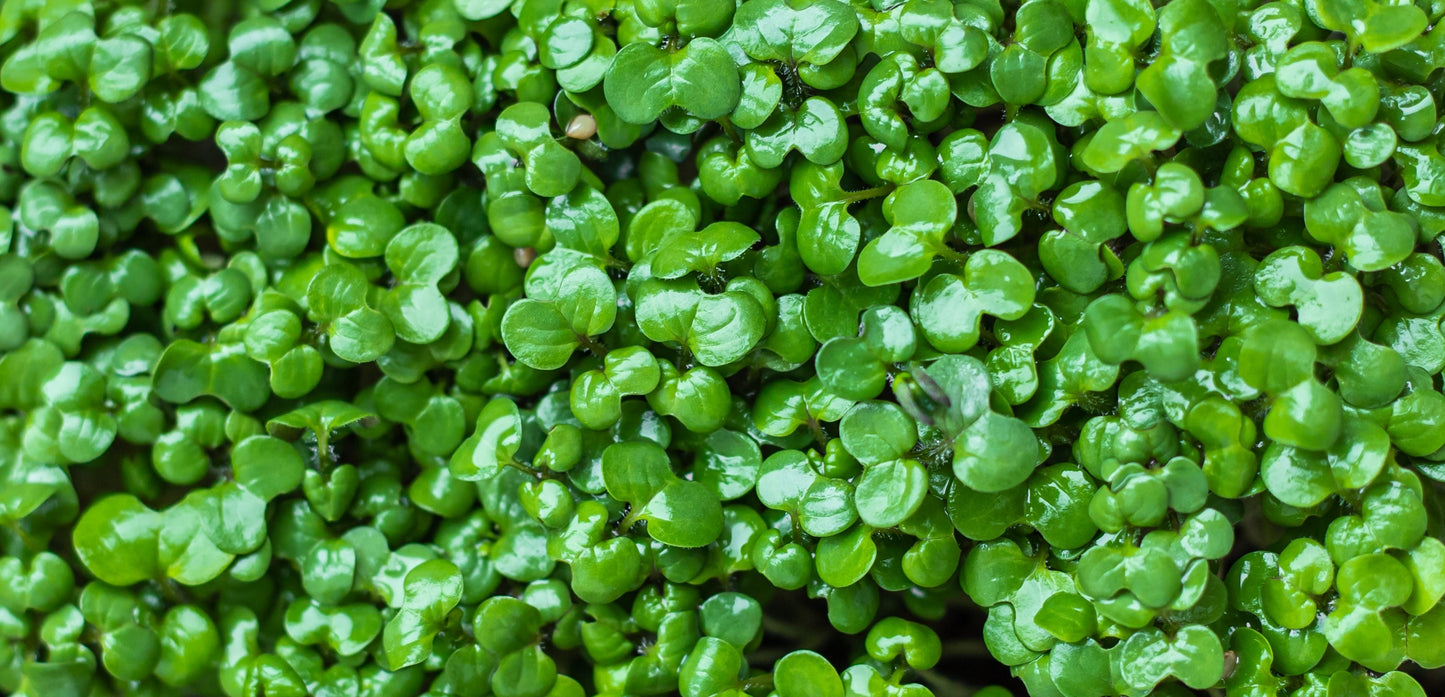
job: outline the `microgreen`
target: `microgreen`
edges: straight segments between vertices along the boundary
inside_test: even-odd
[[[1439,134],[1445,4],[1402,0],[252,0],[199,3],[7,2],[0,11],[0,483],[0,694],[36,696],[685,697],[1178,697],[1419,697],[1440,692],[1445,655],[1445,551],[1440,522],[1445,465],[1445,165]]]

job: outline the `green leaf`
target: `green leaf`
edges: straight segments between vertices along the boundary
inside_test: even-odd
[[[400,610],[387,624],[383,633],[383,644],[388,663],[395,668],[416,664],[430,657],[434,636],[444,628],[448,613],[461,601],[464,580],[456,566],[445,560],[435,559],[420,564],[407,573],[404,583],[404,594]]]
[[[1120,656],[1122,677],[1132,689],[1150,690],[1159,682],[1172,676],[1191,688],[1203,689],[1218,682],[1223,672],[1223,651],[1219,638],[1206,628],[1198,625],[1187,625],[1170,637],[1156,629],[1151,629],[1132,635],[1123,645]]]
[[[77,555],[88,571],[98,579],[115,586],[126,586],[158,576],[157,541],[163,517],[129,494],[115,494],[101,499],[92,504],[76,524],[72,540]]]
[[[95,41],[87,81],[91,91],[105,101],[111,103],[119,103],[137,94],[151,77],[152,46],[140,37],[131,35],[120,35]]]
[[[964,266],[963,275],[938,274],[914,294],[911,311],[923,334],[936,349],[953,353],[963,352],[973,347],[978,341],[983,315],[987,314],[1006,320],[1018,320],[1031,308],[1034,300],[1034,280],[1027,268],[1005,252],[986,249],[972,254]]]
[[[218,120],[254,121],[260,118],[270,109],[269,94],[262,78],[250,69],[235,62],[226,62],[215,66],[201,81],[198,92],[201,106],[207,114]]]
[[[886,462],[868,467],[857,482],[854,497],[856,509],[863,522],[873,527],[886,528],[898,525],[917,511],[928,491],[928,474],[926,469],[916,461],[904,459]]]
[[[685,345],[703,365],[712,367],[721,366],[741,358],[761,340],[765,322],[762,307],[754,297],[740,291],[728,291],[714,295],[701,292],[694,283],[679,281],[668,282],[649,280],[637,290],[636,313],[638,325],[644,335],[655,341],[670,341]]]
[[[368,604],[358,603],[332,607],[323,607],[313,601],[297,600],[289,605],[285,612],[285,631],[290,638],[304,645],[323,644],[343,656],[352,656],[364,650],[382,630],[383,622],[381,614],[376,608]]]
[[[1307,4],[1313,18],[1324,28],[1345,33],[1353,44],[1358,41],[1368,51],[1380,53],[1400,46],[1412,40],[1426,28],[1427,20],[1423,12],[1412,6],[1401,6],[1375,2],[1371,0],[1358,4],[1329,0],[1311,0]]]
[[[831,102],[820,97],[810,97],[794,110],[785,107],[773,112],[772,116],[747,134],[747,152],[753,162],[766,169],[777,168],[791,151],[796,151],[809,161],[821,165],[832,164],[842,158],[847,148],[847,130],[843,113]]]
[[[746,665],[741,652],[731,644],[721,639],[709,636],[700,639],[679,670],[679,688],[684,697],[708,697],[723,693],[739,684],[739,677]]]
[[[680,49],[667,52],[645,43],[630,43],[618,52],[606,74],[603,85],[607,101],[621,119],[630,123],[644,124],[654,121],[671,107],[679,107],[697,118],[712,119],[727,115],[739,102],[741,82],[734,63],[724,47],[713,39],[699,37]]]
[[[842,680],[824,657],[812,651],[801,650],[792,652],[779,659],[774,666],[774,688],[780,697],[841,697],[844,693]]]
[[[262,405],[269,396],[266,373],[263,367],[245,355],[245,350],[238,344],[216,344],[206,345],[183,339],[169,345],[158,361],[153,373],[155,395],[174,403],[188,403],[204,395],[217,397],[233,408],[243,411],[251,411]]]
[[[846,450],[866,466],[900,458],[913,449],[918,440],[916,424],[898,406],[887,402],[865,402],[856,405],[844,416],[839,425],[839,435]]]
[[[1110,120],[1094,135],[1085,149],[1082,158],[1083,164],[1093,170],[1105,173],[1117,172],[1133,161],[1148,158],[1154,151],[1166,149],[1174,145],[1182,133],[1168,124],[1158,112],[1148,111],[1138,111],[1119,119]]]
[[[892,225],[883,236],[866,244],[858,256],[859,279],[866,285],[878,286],[917,278],[928,270],[935,256],[948,251],[943,237],[953,225],[956,212],[956,202],[947,187],[936,181],[926,180],[901,187],[888,196],[884,203],[884,215]]]
[[[702,547],[716,540],[722,529],[723,519],[721,506],[716,496],[703,483],[677,480],[669,483],[656,492],[641,509],[640,518],[648,523],[648,533],[653,539],[668,545],[687,548]]]
[[[509,351],[522,363],[539,370],[554,370],[566,364],[580,344],[569,320],[554,303],[525,299],[508,308],[503,320],[503,336]]]
[[[954,444],[953,467],[954,475],[966,486],[979,492],[999,492],[1013,487],[1026,480],[1040,460],[1039,444],[1031,429],[1019,419],[986,411],[962,432]]]
[[[644,582],[645,567],[636,542],[626,537],[615,537],[584,549],[571,561],[572,571],[572,588],[579,598],[590,603],[611,603]]]
[[[737,258],[754,246],[761,239],[756,232],[738,223],[721,222],[712,224],[693,234],[674,235],[665,242],[653,257],[651,264],[652,273],[656,278],[670,279],[677,278],[688,273],[695,273],[708,277],[717,276],[719,265]]]
[[[708,435],[693,464],[696,480],[708,486],[722,502],[739,498],[751,491],[757,480],[762,458],[758,443],[745,434],[727,430],[719,430]]]
[[[741,28],[733,38],[752,59],[762,61],[779,61],[791,64],[806,63],[821,65],[831,62],[844,49],[859,30],[858,18],[848,6],[836,0],[749,0],[739,8],[733,19],[735,26]]]
[[[942,645],[934,631],[925,626],[896,617],[888,617],[876,623],[869,631],[865,641],[866,650],[871,657],[878,661],[889,662],[901,657],[911,667],[918,670],[928,670],[937,664],[942,654]]]
[[[1361,290],[1354,278],[1342,272],[1324,273],[1320,259],[1313,251],[1293,245],[1277,250],[1264,259],[1255,275],[1255,290],[1261,300],[1274,307],[1293,305],[1298,316],[1298,322],[1318,345],[1336,344],[1349,333],[1360,319],[1362,298]]]
[[[521,448],[523,423],[520,413],[515,403],[505,398],[494,398],[483,407],[477,417],[473,434],[456,451],[449,463],[451,473],[464,480],[472,481],[492,478],[497,469],[507,465]]]
[[[375,414],[348,402],[337,400],[322,400],[313,402],[276,416],[266,422],[266,430],[273,436],[293,441],[299,437],[308,430],[321,442],[327,441],[330,434],[349,426],[364,426],[375,419]]]
[[[270,500],[280,495],[293,491],[300,486],[304,470],[304,463],[299,453],[288,444],[278,439],[266,436],[253,436],[237,444],[232,450],[231,465],[237,483],[263,500]]]

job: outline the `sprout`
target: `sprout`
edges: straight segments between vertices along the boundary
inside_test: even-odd
[[[246,0],[212,3],[7,2],[0,27],[0,503],[0,694],[432,697],[926,697],[1415,696],[1444,693],[1445,547],[1440,519],[1445,468],[1445,159],[1440,152],[1441,3],[1388,0],[742,0]]]

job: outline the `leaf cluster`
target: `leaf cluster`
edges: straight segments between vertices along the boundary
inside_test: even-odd
[[[1445,97],[1445,3],[1416,0],[180,0],[166,3],[8,0],[0,18],[0,693],[39,697],[445,697],[1008,697],[999,679],[1034,697],[1423,697],[1445,661],[1445,260],[1445,171],[1438,102]]]

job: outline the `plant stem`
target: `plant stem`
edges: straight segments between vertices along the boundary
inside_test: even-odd
[[[579,336],[579,343],[595,356],[600,359],[605,357],[607,353],[607,349],[604,345],[588,336]]]
[[[839,201],[850,204],[886,195],[892,192],[897,186],[893,184],[887,184],[880,186],[871,188],[847,193]]]
[[[639,506],[630,507],[628,514],[619,522],[617,529],[618,534],[625,534],[636,524],[637,520],[640,516],[642,508]]]
[[[31,535],[23,529],[18,521],[10,521],[7,526],[17,537],[27,551],[34,553],[45,549],[46,546],[44,542]]]
[[[937,254],[947,260],[952,261],[961,265],[967,262],[970,256],[968,253],[958,251],[946,245],[942,245],[935,250]]]
[[[943,656],[951,658],[962,658],[969,659],[982,658],[990,656],[986,644],[980,639],[963,639],[947,642],[942,647]]]
[[[747,692],[759,691],[764,693],[769,692],[773,689],[774,683],[774,678],[772,673],[753,676],[745,680],[740,686],[742,691]]]
[[[763,626],[764,630],[767,634],[771,634],[794,640],[800,640],[806,637],[810,633],[804,629],[796,628],[792,625],[765,614],[763,617]]]
[[[965,684],[961,683],[930,669],[930,670],[917,670],[918,677],[930,687],[936,697],[966,697],[973,692]]]
[[[821,423],[810,415],[808,422],[809,428],[816,442],[820,445],[826,445],[829,439],[828,435],[823,429]]]
[[[723,116],[718,121],[726,135],[735,143],[742,143],[743,139],[738,132],[727,116]]]
[[[513,459],[510,459],[503,463],[503,464],[523,472],[537,479],[544,479],[549,478],[550,473],[544,471]]]

